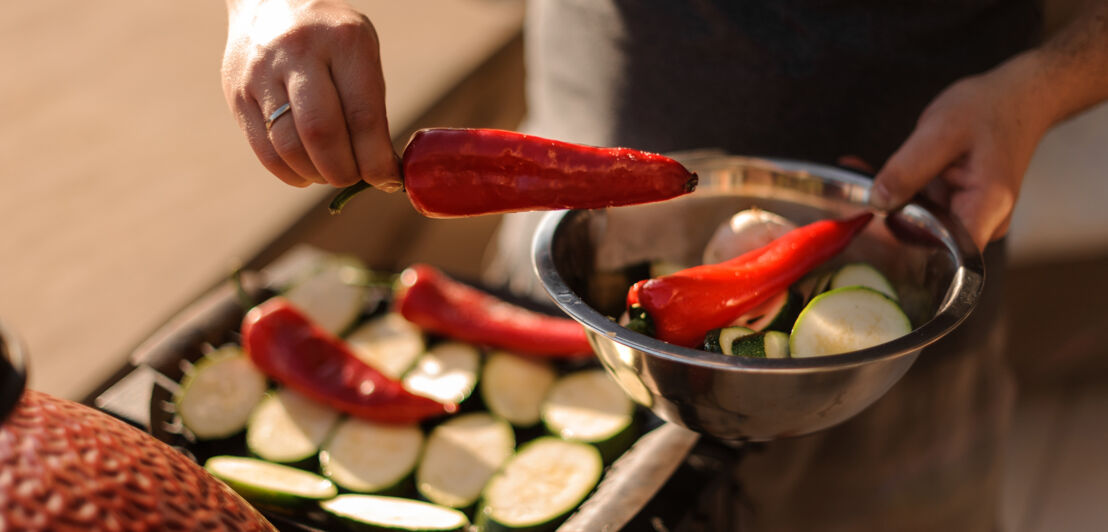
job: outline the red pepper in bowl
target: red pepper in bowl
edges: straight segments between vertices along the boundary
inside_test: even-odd
[[[423,215],[434,218],[446,218],[534,210],[590,209],[661,201],[692,192],[697,184],[697,176],[676,161],[663,155],[626,148],[595,147],[542,138],[516,132],[490,129],[432,128],[417,131],[406,146],[402,159],[403,185],[413,206]],[[343,191],[331,205],[332,213],[337,212],[349,197],[369,185],[360,183]]]
[[[432,399],[408,392],[399,381],[389,378],[356,357],[344,341],[313,323],[289,301],[275,296],[251,309],[244,318],[241,331],[243,348],[257,367],[271,378],[313,400],[359,418],[388,423],[412,423],[455,411],[456,405],[440,403]]]
[[[629,289],[627,302],[631,319],[628,327],[673,344],[689,347],[698,345],[709,330],[725,326],[762,302],[785,289],[814,268],[843,250],[874,216],[867,212],[846,219],[818,221],[793,230],[764,246],[721,263],[697,266],[668,275],[638,282]]]
[[[575,359],[593,357],[593,351],[586,337],[583,326],[571,319],[553,316],[529,310],[449,277],[434,267],[424,264],[414,264],[400,274],[393,300],[394,309],[408,320],[427,331],[476,344],[501,348],[520,354],[547,357]]]

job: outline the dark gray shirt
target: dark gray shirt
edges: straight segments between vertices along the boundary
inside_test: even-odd
[[[1032,0],[806,0],[725,1],[716,0],[530,0],[526,30],[529,117],[525,128],[536,134],[597,145],[620,145],[661,152],[718,147],[736,154],[790,158],[829,163],[846,154],[861,156],[877,168],[905,140],[927,103],[955,80],[987,70],[1038,41],[1041,16]],[[995,531],[1001,469],[999,459],[1012,401],[1011,377],[1004,363],[1001,318],[996,306],[1004,286],[993,270],[982,303],[962,329],[926,351],[913,369],[880,402],[841,426],[808,436],[771,442],[746,453],[734,475],[741,487],[734,505],[741,530],[957,531]],[[488,280],[510,279],[513,290],[538,293],[525,256],[535,212],[506,217]],[[991,269],[1004,251],[992,245]]]
[[[815,0],[531,0],[528,5],[526,30],[529,118],[526,128],[537,134],[598,145],[621,145],[660,152],[694,148],[721,148],[738,154],[796,158],[832,164],[840,155],[854,154],[878,167],[907,136],[924,106],[953,80],[987,70],[1037,41],[1041,16],[1033,0],[865,0],[859,1]]]

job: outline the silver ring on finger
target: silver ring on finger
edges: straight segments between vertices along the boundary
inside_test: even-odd
[[[289,111],[291,107],[290,103],[285,103],[270,114],[267,118],[265,122],[265,127],[268,132],[272,127],[276,120],[277,120],[282,116]]]

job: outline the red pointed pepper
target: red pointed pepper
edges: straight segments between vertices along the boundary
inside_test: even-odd
[[[700,344],[708,330],[726,326],[752,308],[785,289],[820,264],[842,251],[873,217],[872,213],[864,213],[847,219],[818,221],[793,230],[763,247],[721,263],[697,266],[662,277],[641,281],[632,286],[628,294],[628,306],[632,321],[629,327],[651,331],[656,338],[678,345],[690,347]]]
[[[411,423],[455,411],[456,406],[413,394],[404,389],[400,382],[389,378],[356,357],[343,341],[313,323],[286,299],[275,296],[250,310],[245,317],[241,329],[243,347],[255,365],[273,379],[311,399],[356,417],[387,423]]]
[[[394,308],[408,320],[428,331],[477,344],[500,348],[521,354],[563,358],[586,358],[594,355],[582,325],[571,319],[552,316],[532,311],[505,301],[490,294],[452,279],[434,267],[424,264],[414,264],[400,274],[393,302]]]
[[[599,208],[661,201],[691,192],[697,184],[697,176],[676,161],[663,155],[626,148],[595,147],[542,138],[516,132],[492,129],[432,128],[417,131],[408,142],[402,157],[403,185],[413,206],[423,215],[434,218],[445,218],[520,211]],[[331,204],[331,212],[338,212],[349,198],[369,185],[360,183],[344,190]]]

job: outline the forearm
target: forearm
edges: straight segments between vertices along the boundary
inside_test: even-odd
[[[1040,105],[1048,126],[1064,120],[1100,102],[1108,100],[1108,0],[1085,0],[1066,23],[1040,46],[1011,60],[1013,68],[1022,69],[1029,74],[1029,83]]]

